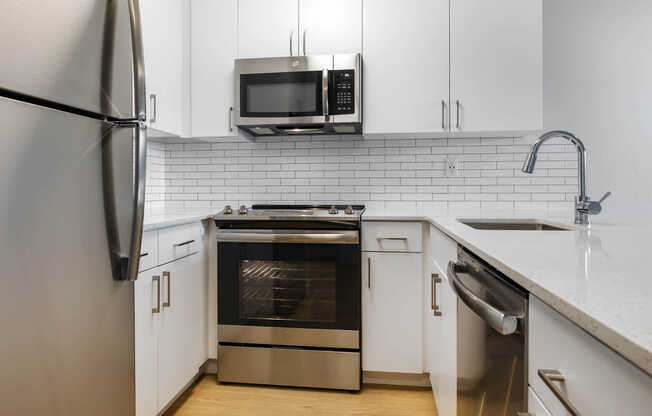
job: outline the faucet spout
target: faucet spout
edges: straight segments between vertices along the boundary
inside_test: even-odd
[[[591,201],[587,194],[586,173],[586,148],[583,142],[576,136],[569,132],[561,130],[555,130],[542,134],[532,146],[523,164],[522,171],[529,174],[533,173],[540,147],[548,140],[555,137],[560,137],[569,141],[575,146],[578,156],[578,193],[575,204],[575,223],[580,224],[589,224],[589,214],[596,213],[595,205],[596,201]],[[590,205],[595,208],[589,210]]]

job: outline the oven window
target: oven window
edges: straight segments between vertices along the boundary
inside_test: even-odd
[[[303,116],[323,116],[322,101],[322,71],[304,71],[302,72],[268,73],[258,74],[240,74],[240,81],[241,117],[280,117]]]
[[[240,265],[239,283],[240,287],[240,319],[300,321],[305,322],[335,322],[337,318],[336,302],[337,298],[336,289],[336,264],[332,262],[298,261],[252,260],[241,260]]]

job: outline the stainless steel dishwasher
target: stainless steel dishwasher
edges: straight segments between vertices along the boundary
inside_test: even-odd
[[[457,303],[457,416],[513,416],[527,411],[527,326],[528,292],[466,249],[458,245],[458,262],[451,261],[448,266],[449,281],[458,298]]]

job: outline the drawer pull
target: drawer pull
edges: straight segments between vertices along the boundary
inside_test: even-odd
[[[565,382],[565,377],[557,370],[548,370],[538,369],[538,375],[571,415],[576,416],[580,416],[581,414],[573,405],[560,389],[552,382]]]
[[[431,273],[431,308],[434,312],[433,311],[434,316],[441,316],[442,314],[440,308],[437,304],[436,289],[437,284],[443,282],[440,276],[435,273]]]
[[[143,252],[145,253],[141,253],[140,256],[141,258],[144,257],[148,256],[150,254],[147,252]]]
[[[171,273],[168,271],[164,271],[163,274],[163,278],[164,280],[167,276],[167,301],[163,302],[162,306],[165,308],[166,307],[170,307],[171,305]]]
[[[181,243],[173,244],[173,247],[179,247],[183,246],[188,245],[195,242],[195,241],[193,238],[192,240],[188,240]]]
[[[406,237],[385,237],[379,236],[375,238],[380,241],[381,240],[400,241],[406,241],[409,239]]]
[[[160,313],[160,290],[161,286],[160,281],[160,276],[156,275],[157,276],[153,276],[152,280],[157,283],[157,296],[156,307],[152,309],[152,313]]]
[[[371,286],[371,257],[369,257],[367,258],[368,262],[368,287],[370,290]]]

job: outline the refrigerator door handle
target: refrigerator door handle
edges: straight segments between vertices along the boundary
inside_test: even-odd
[[[146,134],[146,96],[145,73],[142,27],[140,13],[139,0],[129,0],[130,23],[131,29],[133,73],[134,103],[135,116],[123,119],[111,120],[116,127],[133,128],[133,184],[133,199],[131,203],[131,216],[132,220],[129,240],[128,257],[124,257],[124,247],[120,246],[117,218],[117,213],[113,212],[108,214],[109,237],[112,241],[112,256],[118,259],[120,266],[114,269],[114,279],[136,281],[138,276],[144,217],[146,170],[147,139]],[[114,194],[105,195],[105,199],[114,200]],[[112,172],[105,167],[105,175],[111,176]],[[111,189],[107,192],[115,192],[115,189]],[[108,163],[111,156],[107,156]]]
[[[146,122],[146,93],[145,70],[144,53],[142,29],[140,14],[139,0],[129,0],[130,22],[131,29],[132,51],[134,97],[135,107],[135,121],[142,122]]]

